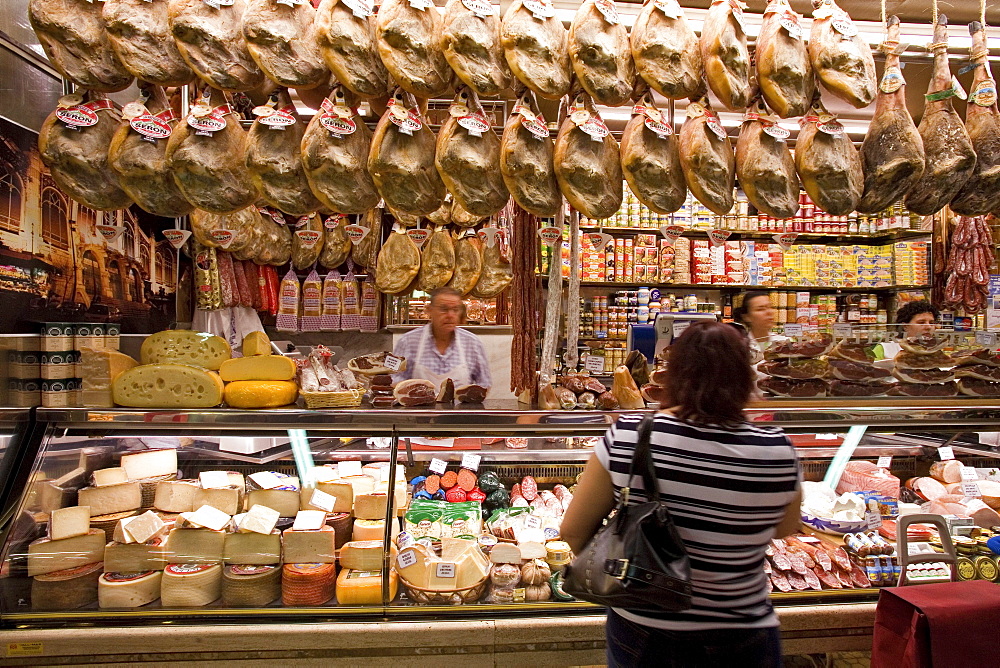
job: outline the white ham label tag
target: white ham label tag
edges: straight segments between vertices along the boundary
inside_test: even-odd
[[[523,0],[522,4],[532,15],[535,19],[542,20],[555,16],[555,8],[549,0]]]
[[[432,0],[408,0],[411,7],[418,10],[423,11],[433,6]]]
[[[358,18],[367,18],[373,14],[373,4],[367,0],[342,0],[344,5],[351,9],[354,16]]]
[[[763,132],[779,141],[783,141],[791,135],[790,130],[772,122],[763,122]]]
[[[707,110],[704,113],[706,120],[706,126],[720,139],[725,139],[727,135],[727,131],[722,124],[718,116],[713,111]]]
[[[477,16],[484,17],[494,16],[494,6],[486,0],[462,0],[462,4],[470,11]]]
[[[997,91],[996,82],[990,78],[979,82],[974,87],[969,97],[973,103],[979,106],[986,107],[991,107],[997,103]]]
[[[128,120],[144,115],[149,115],[149,113],[145,106],[140,102],[132,102],[123,106],[121,114],[123,119]]]
[[[588,233],[586,236],[588,242],[593,249],[597,251],[603,250],[607,245],[613,241],[613,238],[610,234],[599,232],[597,233]]]
[[[334,215],[327,217],[324,222],[324,227],[329,230],[333,230],[345,220],[346,216],[342,214],[334,214]]]
[[[745,18],[743,12],[742,3],[737,0],[730,0],[730,5],[732,9],[732,15],[738,25],[743,32],[746,32],[746,27]]]
[[[480,137],[490,129],[490,123],[484,116],[477,112],[463,116],[458,119],[457,123],[468,131],[471,136]]]
[[[447,462],[441,459],[433,457],[428,468],[430,471],[436,474],[442,474],[446,471],[447,467]]]
[[[487,247],[491,248],[495,246],[498,232],[497,228],[484,228],[478,231],[477,235],[480,239]]]
[[[666,240],[671,247],[682,234],[684,230],[683,226],[675,225],[664,225],[659,228],[659,230]]]
[[[296,230],[294,234],[295,234],[303,248],[308,249],[313,249],[318,243],[321,237],[320,233],[318,231],[310,230]]]
[[[190,114],[187,119],[187,124],[196,130],[196,135],[205,136],[210,136],[215,132],[222,130],[226,127],[227,122],[224,117],[212,115],[203,117],[198,117]]]
[[[418,248],[421,248],[431,234],[431,231],[427,229],[416,229],[410,229],[405,232]]]
[[[209,233],[211,239],[222,248],[226,249],[231,245],[235,238],[235,234],[234,231],[226,229],[212,229]]]
[[[709,239],[712,246],[722,246],[728,238],[732,235],[731,231],[720,229],[713,229],[708,232]]]
[[[534,136],[540,139],[544,139],[550,137],[550,132],[541,113],[536,116],[523,113],[521,115],[521,124],[526,129]]]
[[[788,251],[798,237],[798,233],[781,233],[772,235],[772,237],[783,251]]]
[[[877,462],[877,466],[881,468],[888,469],[891,467],[892,456],[880,456]]]
[[[955,460],[954,452],[952,446],[946,446],[938,447],[938,454],[941,461]]]
[[[76,106],[68,108],[56,110],[56,117],[66,125],[74,129],[84,127],[88,127],[97,124],[98,120],[97,114],[91,109],[85,106]]]
[[[145,114],[132,118],[129,122],[131,128],[145,138],[154,141],[167,138],[171,135],[172,130],[168,123],[156,117],[149,114]]]
[[[414,110],[407,110],[403,107],[394,105],[390,109],[390,119],[399,129],[404,134],[411,135],[421,129],[423,125],[418,113]]]
[[[603,142],[603,139],[611,133],[601,118],[592,116],[579,126],[581,130],[590,136],[593,141]]]
[[[802,38],[802,29],[799,24],[796,16],[786,13],[779,21],[779,25],[786,30],[786,31],[792,39],[798,40]]]
[[[173,229],[162,230],[163,237],[164,236],[175,250],[181,248],[186,242],[193,232],[189,230]]]
[[[369,228],[358,225],[347,225],[345,229],[346,234],[354,245],[358,245],[368,234],[370,232]]]
[[[654,0],[654,6],[662,12],[666,17],[676,19],[682,17],[683,13],[678,3],[674,0]]]
[[[585,369],[592,374],[603,374],[605,369],[605,357],[598,355],[588,355],[585,364]]]
[[[481,460],[481,455],[470,453],[466,453],[463,457],[461,464],[461,467],[473,471],[478,471]]]
[[[669,124],[658,121],[646,116],[644,119],[644,123],[645,127],[656,134],[659,138],[664,138],[673,134],[673,129]]]
[[[384,362],[384,366],[391,371],[398,371],[402,365],[403,360],[400,358],[393,355],[386,355]]]
[[[357,130],[356,125],[352,119],[348,118],[342,118],[336,115],[324,114],[320,119],[321,125],[337,138],[352,134]]]
[[[105,225],[101,224],[96,226],[98,231],[107,243],[112,243],[123,233],[125,228],[121,226]]]
[[[618,24],[620,20],[616,9],[613,0],[595,0],[595,4],[597,8],[601,13],[609,24],[614,25]]]
[[[817,128],[820,131],[835,137],[844,137],[845,127],[838,121],[836,119],[818,123]]]
[[[846,37],[855,37],[858,33],[857,27],[849,17],[846,16],[832,20],[832,28]]]
[[[562,232],[560,228],[554,227],[544,227],[538,230],[538,234],[545,246],[552,247],[561,238]]]

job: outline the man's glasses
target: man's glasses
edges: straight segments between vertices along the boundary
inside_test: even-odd
[[[445,307],[433,306],[432,309],[441,313],[451,313],[458,314],[462,312],[462,306],[450,307]]]

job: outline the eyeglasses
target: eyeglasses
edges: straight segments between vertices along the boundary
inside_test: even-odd
[[[462,306],[448,307],[433,306],[431,308],[441,313],[448,313],[459,314],[462,310]]]

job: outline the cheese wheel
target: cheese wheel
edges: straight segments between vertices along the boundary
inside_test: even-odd
[[[337,579],[336,587],[338,602],[342,605],[382,605],[382,571],[367,571],[343,569]],[[398,574],[393,570],[389,570],[389,601],[394,599],[398,590]]]
[[[218,564],[168,564],[164,571],[161,586],[161,602],[164,607],[200,607],[210,604],[221,596],[222,567]]]
[[[249,409],[276,408],[294,403],[298,395],[298,387],[295,382],[277,380],[273,381],[241,380],[228,383],[225,387],[224,397],[227,405],[232,408]]]
[[[297,369],[295,362],[291,358],[281,355],[256,355],[230,359],[223,362],[219,370],[222,380],[226,382],[239,381],[285,381],[292,380],[295,376]]]
[[[31,591],[31,604],[33,610],[66,610],[79,608],[94,603],[97,599],[98,583],[102,569],[102,563],[97,562],[33,577]]]
[[[199,367],[180,364],[152,364],[138,366],[121,373],[111,385],[115,403],[122,406],[141,408],[208,408],[217,406],[223,399],[224,384],[217,374]]]
[[[296,606],[321,605],[333,599],[336,582],[336,565],[332,563],[290,563],[284,565],[282,571],[282,601],[285,605]]]
[[[282,554],[284,563],[335,563],[336,559],[335,532],[333,528],[327,525],[318,530],[310,530],[300,531],[289,529],[282,532]]]
[[[352,540],[357,541],[378,540],[380,541],[384,539],[385,519],[368,520],[356,519],[353,524]],[[393,522],[391,534],[391,538],[395,538],[400,532],[398,523]]]
[[[143,341],[140,352],[140,360],[143,365],[160,364],[186,364],[218,371],[224,361],[232,358],[232,351],[227,341],[219,336],[188,330],[166,330],[150,335]]]
[[[345,544],[353,539],[353,528],[355,521],[352,515],[348,512],[336,512],[328,517],[327,524],[335,529],[335,547],[338,551]]]
[[[98,587],[98,603],[100,608],[136,608],[152,602],[160,597],[162,571],[152,571],[129,573],[109,572],[102,575],[99,580]]]
[[[91,528],[86,535],[58,540],[43,538],[31,542],[28,547],[27,567],[29,576],[37,576],[75,568],[102,561],[105,547],[105,535],[103,531]]]
[[[108,543],[104,551],[104,568],[106,572],[129,573],[135,573],[153,570],[163,570],[167,563],[165,539],[156,538],[149,544],[137,543],[127,544],[115,542]]]
[[[223,606],[242,607],[262,607],[271,603],[281,596],[281,567],[272,565],[241,565],[226,565],[223,571],[222,590],[222,602]]]

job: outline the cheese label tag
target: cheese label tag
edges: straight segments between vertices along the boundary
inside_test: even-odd
[[[406,231],[407,236],[413,241],[415,245],[419,248],[425,243],[431,234],[431,230],[420,228],[413,228]]]
[[[107,243],[112,243],[119,237],[122,235],[125,229],[123,226],[119,226],[99,224],[97,228],[98,231]]]
[[[588,233],[586,236],[587,241],[594,250],[599,251],[604,249],[607,245],[613,241],[613,237],[609,234],[601,232],[596,233]]]
[[[535,19],[542,20],[555,16],[555,9],[550,0],[523,0],[522,6],[530,12]]]
[[[345,461],[339,462],[337,466],[339,475],[341,478],[362,475],[362,466],[360,461],[353,460],[351,461]]]
[[[668,244],[672,246],[682,234],[685,229],[679,225],[665,225],[660,226],[659,230],[664,237]]]
[[[603,356],[590,354],[587,357],[585,364],[585,369],[592,374],[603,374],[605,370],[605,359]]]
[[[978,498],[982,496],[977,482],[971,481],[966,481],[962,483],[963,495],[970,498]]]
[[[538,230],[538,234],[544,245],[550,247],[554,246],[557,241],[561,239],[562,233],[561,229],[557,227],[544,227]]]
[[[190,230],[172,229],[167,229],[162,231],[163,236],[167,239],[171,246],[176,250],[180,249],[186,242],[192,233]]]
[[[784,335],[789,337],[802,335],[802,325],[797,323],[788,323],[783,326]]]
[[[172,132],[171,128],[168,123],[158,118],[147,113],[133,118],[129,122],[131,128],[145,138],[153,140],[168,138]]]
[[[955,459],[954,452],[952,446],[945,445],[938,448],[938,454],[941,461],[946,461]]]
[[[358,225],[349,225],[344,228],[346,234],[354,245],[358,245],[369,233],[371,229]]]
[[[978,474],[975,468],[973,467],[963,465],[961,468],[961,480],[965,482],[978,480]]]
[[[477,16],[486,18],[484,17],[494,16],[494,6],[487,0],[462,0],[462,4],[470,11]]]
[[[326,522],[327,512],[319,510],[300,510],[296,515],[293,524],[292,529],[298,531],[312,531],[319,530]]]
[[[452,562],[441,562],[436,564],[435,571],[436,578],[456,578],[456,564]]]
[[[438,474],[442,474],[446,471],[447,467],[447,462],[439,458],[432,458],[428,468],[431,472]]]
[[[280,486],[284,483],[272,472],[268,471],[261,471],[248,476],[255,486],[261,489],[272,489]]]
[[[595,4],[597,8],[601,13],[609,24],[614,25],[618,24],[620,20],[616,9],[613,0],[595,0]]]
[[[881,468],[889,469],[891,465],[892,456],[880,456],[877,461],[877,466]]]
[[[662,12],[666,17],[677,19],[683,16],[682,10],[676,0],[654,0],[654,6]]]
[[[771,236],[783,251],[788,251],[795,241],[797,239],[798,233],[782,233]]]
[[[306,249],[312,249],[320,242],[321,235],[318,231],[312,230],[296,230],[294,233],[302,247]]]
[[[224,471],[207,471],[199,473],[199,481],[203,489],[217,489],[230,487],[230,482],[228,474]]]
[[[709,231],[708,234],[711,245],[717,247],[723,245],[727,239],[731,236],[732,232],[730,231],[716,228]]]
[[[461,467],[477,472],[481,461],[481,455],[470,453],[466,453],[463,457],[461,464]]]
[[[419,561],[414,550],[405,550],[400,552],[397,558],[397,563],[398,567],[404,569],[414,565]]]
[[[402,365],[403,360],[397,356],[391,355],[386,355],[385,359],[383,363],[385,367],[391,371],[398,371]]]
[[[899,66],[886,67],[878,88],[884,93],[889,94],[897,91],[904,85],[905,81]]]

